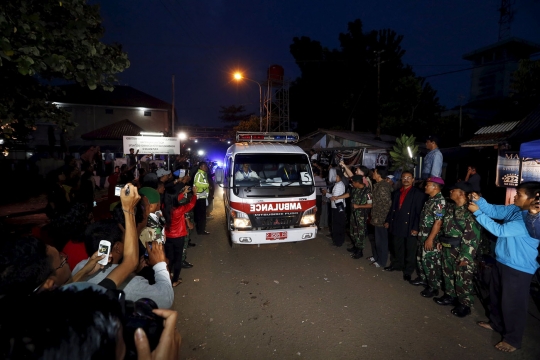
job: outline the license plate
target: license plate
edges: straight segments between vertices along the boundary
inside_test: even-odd
[[[280,240],[287,239],[287,233],[286,231],[283,231],[279,232],[267,232],[266,235],[266,240]]]

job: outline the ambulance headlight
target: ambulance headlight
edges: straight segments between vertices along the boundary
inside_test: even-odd
[[[301,225],[310,225],[314,223],[315,221],[315,215],[313,214],[309,215],[304,215],[301,220]]]
[[[300,224],[301,225],[311,225],[315,223],[315,216],[317,208],[315,207],[313,207],[304,212],[304,213],[301,219]]]
[[[252,227],[251,222],[247,214],[236,210],[231,210],[231,215],[233,219],[233,224],[236,229],[247,229]]]

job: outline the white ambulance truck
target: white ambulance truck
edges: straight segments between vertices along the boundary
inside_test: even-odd
[[[227,226],[230,233],[231,246],[235,247],[241,244],[267,244],[283,242],[294,242],[313,239],[317,236],[317,228],[315,224],[316,202],[316,192],[309,157],[302,149],[292,144],[298,141],[298,134],[290,132],[281,133],[237,132],[236,143],[227,149],[222,172],[216,172],[216,181],[224,190],[224,198]]]

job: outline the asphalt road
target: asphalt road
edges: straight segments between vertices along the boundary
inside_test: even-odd
[[[223,204],[218,190],[215,202],[214,219],[208,220],[207,229],[212,235],[193,237],[196,247],[189,249],[188,260],[196,266],[182,271],[183,284],[175,288],[174,309],[179,311],[179,328],[183,338],[181,353],[183,359],[464,359],[540,359],[540,315],[532,300],[523,348],[512,354],[503,354],[493,347],[500,339],[496,333],[481,328],[474,323],[486,319],[481,304],[477,301],[471,315],[463,319],[457,318],[450,313],[451,307],[444,307],[420,296],[421,288],[412,286],[403,280],[400,273],[388,273],[370,266],[366,259],[352,260],[344,248],[331,247],[329,239],[320,232],[316,239],[302,242],[260,246],[242,246],[231,250],[225,233]],[[370,254],[368,245],[366,255]]]

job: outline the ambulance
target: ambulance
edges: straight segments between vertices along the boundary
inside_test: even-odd
[[[315,223],[316,205],[316,192],[309,157],[303,150],[294,144],[299,138],[298,134],[293,132],[237,132],[236,143],[227,149],[222,170],[215,173],[216,183],[223,188],[227,227],[230,234],[231,246],[254,244],[272,244],[284,242],[294,242],[313,239],[317,236],[317,227]]]

